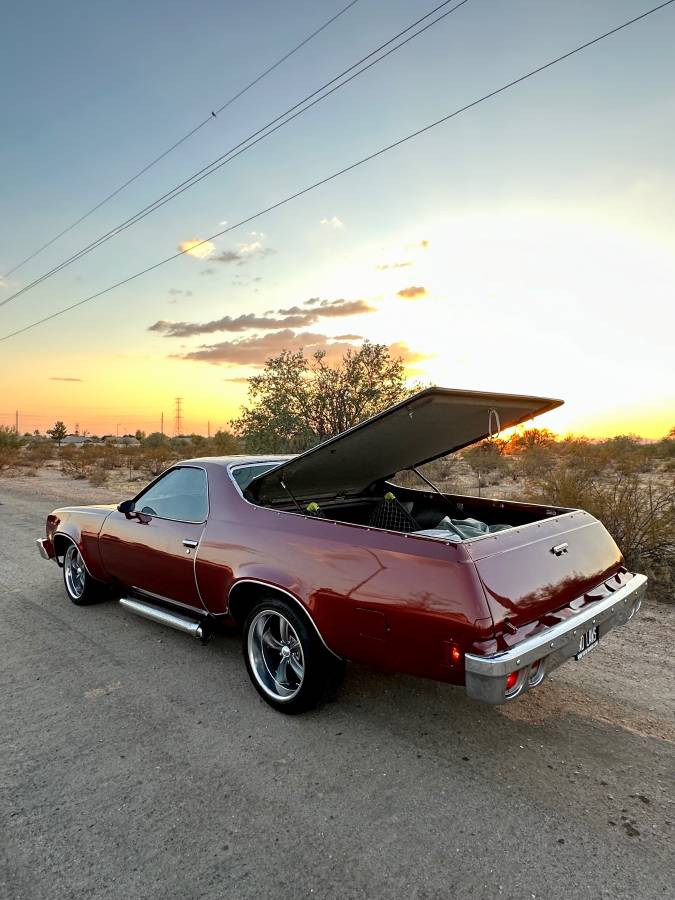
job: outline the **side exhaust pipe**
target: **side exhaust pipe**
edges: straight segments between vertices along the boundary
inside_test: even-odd
[[[205,630],[202,623],[170,611],[146,603],[134,598],[123,597],[118,601],[122,607],[143,618],[168,626],[200,640],[205,640]]]

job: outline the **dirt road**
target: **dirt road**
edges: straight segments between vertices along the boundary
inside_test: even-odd
[[[470,703],[458,688],[350,666],[337,701],[301,718],[284,718],[262,703],[246,679],[238,636],[220,636],[204,647],[177,633],[127,615],[115,602],[79,609],[66,601],[57,567],[39,559],[34,544],[56,499],[42,497],[30,483],[0,482],[0,898],[81,898],[265,898],[278,896],[348,898],[662,898],[673,895],[675,801],[672,789],[675,768],[673,670],[675,608],[647,605],[636,622],[610,635],[584,662],[567,664],[538,690],[504,710]]]

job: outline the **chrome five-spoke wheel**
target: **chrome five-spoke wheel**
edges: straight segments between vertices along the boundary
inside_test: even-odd
[[[64,560],[64,577],[68,594],[75,601],[80,600],[83,596],[85,592],[87,574],[84,562],[77,546],[71,544],[66,552]]]
[[[306,711],[317,705],[326,695],[329,688],[337,683],[343,670],[343,663],[328,650],[307,612],[298,604],[276,595],[270,594],[251,607],[243,623],[242,649],[246,667],[252,683],[262,698],[279,712],[294,714]]]
[[[293,626],[283,614],[275,610],[267,609],[259,612],[251,622],[248,631],[248,657],[252,673],[263,691],[278,703],[288,702],[297,695],[303,684],[305,673],[305,662],[301,642]]]
[[[82,606],[95,603],[107,596],[107,586],[91,576],[87,568],[79,548],[74,542],[69,542],[63,557],[63,575],[66,592],[69,598],[75,605]],[[63,550],[59,547],[59,556]]]

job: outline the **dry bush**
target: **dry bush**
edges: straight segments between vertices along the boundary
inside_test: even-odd
[[[31,466],[39,467],[53,458],[54,452],[54,447],[52,442],[42,441],[33,441],[23,450],[23,459]]]
[[[84,448],[68,447],[62,449],[61,454],[61,469],[63,474],[67,477],[71,477],[77,479],[84,479],[90,476],[94,468],[95,461]]]
[[[171,465],[180,458],[176,451],[166,446],[158,446],[134,451],[138,462],[138,469],[143,472],[155,478]]]
[[[0,445],[0,472],[8,471],[16,467],[21,452],[15,448]]]
[[[88,477],[90,485],[97,487],[105,485],[108,480],[108,471],[99,464],[94,467]]]

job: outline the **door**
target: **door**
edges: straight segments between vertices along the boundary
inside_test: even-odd
[[[191,607],[203,609],[195,578],[195,558],[208,515],[208,484],[205,470],[197,467],[181,466],[171,469],[135,498],[132,511],[125,513],[114,511],[106,520],[99,538],[99,543],[103,562],[108,573],[128,588],[134,588]]]

